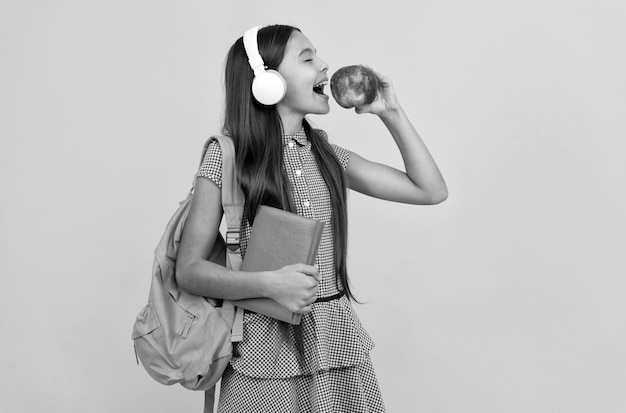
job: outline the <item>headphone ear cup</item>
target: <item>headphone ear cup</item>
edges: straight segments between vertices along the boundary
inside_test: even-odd
[[[280,73],[275,70],[269,69],[258,75],[254,79],[252,85],[252,93],[255,99],[261,104],[270,106],[279,103],[284,97],[286,93],[286,82]]]

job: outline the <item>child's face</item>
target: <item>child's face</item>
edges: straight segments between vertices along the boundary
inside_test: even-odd
[[[329,96],[323,93],[325,86],[328,82],[327,70],[329,66],[318,57],[314,47],[307,37],[298,31],[293,31],[286,48],[284,57],[278,68],[279,73],[284,77],[287,85],[286,97],[276,106],[281,115],[293,115],[304,116],[308,114],[325,114],[330,111]],[[317,87],[322,82],[324,86]]]

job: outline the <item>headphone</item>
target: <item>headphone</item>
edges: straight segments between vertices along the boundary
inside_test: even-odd
[[[244,49],[247,55],[250,66],[254,72],[254,76],[252,86],[252,93],[254,97],[259,103],[269,106],[277,104],[282,100],[286,93],[286,82],[280,73],[275,70],[267,69],[261,56],[258,49],[258,32],[261,26],[257,26],[247,30],[243,36]]]

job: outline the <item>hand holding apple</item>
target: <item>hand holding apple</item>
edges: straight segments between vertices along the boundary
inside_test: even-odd
[[[387,77],[367,66],[361,65],[354,65],[341,68],[336,71],[331,78],[331,91],[335,99],[339,105],[345,108],[349,108],[354,107],[357,114],[369,113],[384,117],[390,115],[398,110],[400,106],[394,89],[391,80]]]

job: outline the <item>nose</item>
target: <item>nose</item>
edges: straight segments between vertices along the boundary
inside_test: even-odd
[[[320,59],[321,64],[320,69],[320,71],[325,72],[327,72],[329,68],[329,65],[324,61]]]

